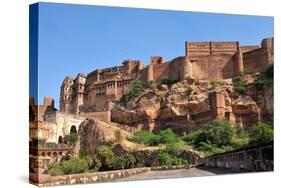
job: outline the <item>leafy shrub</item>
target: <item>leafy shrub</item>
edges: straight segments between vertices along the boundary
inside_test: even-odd
[[[234,82],[234,90],[239,93],[243,95],[245,95],[247,92],[248,84],[245,82]]]
[[[160,143],[160,137],[148,131],[136,131],[134,134],[134,138],[133,136],[132,141],[138,143],[142,143],[146,145],[158,145],[156,144]]]
[[[138,131],[134,133],[134,137],[132,139],[133,142],[140,143],[151,146],[155,146],[161,144],[169,144],[177,142],[178,140],[177,136],[175,135],[171,129],[168,129],[161,131],[157,134],[154,134],[148,131]]]
[[[248,144],[249,140],[248,135],[245,131],[238,127],[233,126],[230,122],[224,119],[216,119],[210,122],[201,129],[191,133],[183,138],[183,139],[189,143],[190,143],[196,148],[208,154],[218,153],[222,152],[227,151],[231,149],[237,148],[242,146]]]
[[[52,163],[49,167],[49,171],[48,174],[52,176],[57,176],[64,175],[64,172],[62,170],[60,165],[56,163],[53,164]]]
[[[265,72],[260,75],[256,77],[253,84],[257,90],[261,90],[265,88],[266,87],[272,86],[273,82],[274,73],[274,69],[273,64],[270,64],[265,71]]]
[[[134,168],[136,164],[136,159],[133,154],[128,154],[125,156],[127,160],[126,161],[126,168]]]
[[[135,157],[131,154],[126,155],[128,156],[119,156],[115,158],[113,165],[113,169],[118,170],[118,169],[122,169],[133,168],[135,165],[136,161]]]
[[[167,146],[165,149],[160,150],[159,155],[159,162],[161,166],[165,166],[180,165],[184,165],[188,163],[186,160],[181,158],[180,155],[182,151],[179,144],[174,144],[176,143],[168,145]]]
[[[173,132],[171,129],[166,129],[159,132],[160,139],[160,143],[167,144],[175,143],[177,141],[177,137]]]
[[[64,174],[73,174],[84,173],[88,171],[89,169],[88,161],[85,159],[77,157],[78,158],[73,158],[69,160],[63,161],[61,164],[61,168]]]
[[[72,134],[68,135],[65,135],[64,140],[64,142],[72,144],[76,142],[78,137],[77,134]]]
[[[269,79],[273,80],[274,76],[274,65],[273,64],[269,64],[266,69],[264,73],[265,77],[268,79]]]
[[[100,146],[98,149],[97,154],[98,152],[98,157],[100,160],[102,164],[101,169],[104,170],[109,170],[113,169],[114,164],[115,160],[115,155],[111,147],[107,146]]]
[[[253,84],[254,86],[257,90],[261,90],[265,88],[266,87],[268,87],[272,85],[273,84],[273,80],[269,79],[268,79],[263,75],[259,75],[261,76],[256,77]]]
[[[271,126],[269,124],[265,123],[258,123],[253,129],[250,134],[250,144],[260,144],[268,142],[273,140],[273,130]]]
[[[165,84],[169,87],[170,87],[174,84],[178,82],[178,81],[175,77],[171,76],[168,76],[164,77],[160,80],[160,84]]]
[[[144,86],[147,88],[152,90],[153,89],[157,88],[158,84],[154,81],[148,81],[146,85]]]
[[[131,82],[129,86],[129,91],[125,94],[122,96],[120,100],[121,104],[125,105],[131,100],[139,96],[143,93],[145,88],[145,84],[141,81],[139,80],[135,80]]]
[[[219,81],[217,80],[213,80],[209,83],[211,84],[211,88],[214,89],[218,87],[219,85]]]
[[[98,170],[100,169],[102,164],[100,163],[102,162],[98,159],[97,155],[94,154],[90,155],[89,154],[82,157],[85,158],[87,161],[89,167],[89,171],[92,172],[100,171]]]

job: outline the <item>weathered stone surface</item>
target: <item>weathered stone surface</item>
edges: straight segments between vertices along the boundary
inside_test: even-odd
[[[237,123],[247,127],[260,121],[265,116],[273,116],[273,89],[269,88],[261,92],[254,91],[251,95],[245,95],[243,96],[234,91],[233,86],[232,79],[228,79],[224,80],[220,80],[218,86],[215,88],[211,87],[210,81],[206,80],[198,80],[194,82],[187,82],[186,80],[176,83],[170,88],[164,91],[156,90],[148,90],[136,100],[130,101],[126,108],[115,105],[112,110],[111,117],[112,121],[134,127],[138,129],[145,129],[155,131],[167,128],[171,128],[175,131],[180,132],[187,132],[195,130],[199,128],[205,123],[215,118],[225,118],[233,123]],[[251,84],[253,80],[253,75],[247,76],[245,75],[234,79],[235,81],[239,80],[250,84],[248,91],[251,91]],[[190,88],[188,92],[186,88]]]

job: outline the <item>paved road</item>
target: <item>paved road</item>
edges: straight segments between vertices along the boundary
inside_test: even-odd
[[[185,177],[194,177],[207,176],[211,176],[219,174],[223,174],[238,173],[228,169],[213,168],[205,167],[197,167],[199,168],[183,169],[169,170],[155,171],[151,171],[135,175],[119,179],[115,180],[116,181],[126,181],[139,180],[158,179],[167,179]]]

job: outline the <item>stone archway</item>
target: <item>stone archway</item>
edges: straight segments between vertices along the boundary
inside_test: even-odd
[[[59,136],[58,141],[59,144],[63,143],[63,139],[62,136]]]
[[[77,134],[77,130],[75,125],[72,125],[70,129],[70,134]]]

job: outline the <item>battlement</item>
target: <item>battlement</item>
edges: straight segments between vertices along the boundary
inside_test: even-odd
[[[239,51],[240,45],[238,41],[224,42],[208,41],[210,42],[186,42],[185,45],[185,50],[186,56],[200,56],[204,55],[221,54],[230,54],[232,55],[238,51]]]
[[[160,56],[152,56],[151,59],[151,64],[155,64],[155,65],[164,63],[164,58]]]

